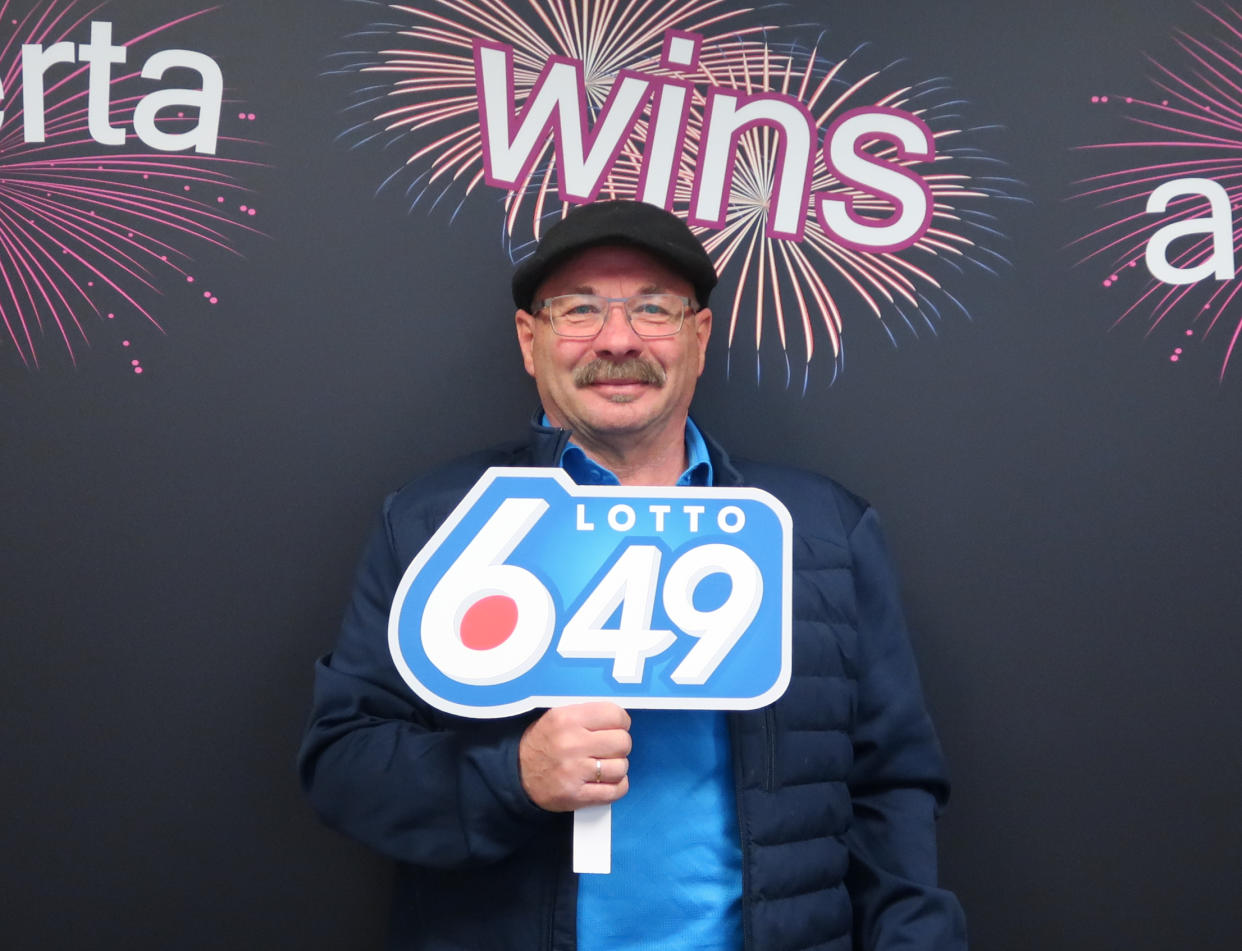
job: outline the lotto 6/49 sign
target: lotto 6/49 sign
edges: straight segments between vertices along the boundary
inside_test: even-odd
[[[790,673],[791,569],[790,514],[769,493],[747,488],[588,487],[575,485],[561,469],[489,469],[409,566],[397,590],[390,617],[389,640],[395,664],[410,687],[434,707],[466,717],[500,717],[542,707],[602,698],[632,708],[751,709],[771,703],[786,689]]]

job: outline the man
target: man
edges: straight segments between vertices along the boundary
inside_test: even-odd
[[[415,480],[390,497],[361,566],[337,648],[317,664],[314,709],[299,762],[304,786],[325,821],[398,861],[390,946],[441,951],[617,951],[621,949],[958,951],[965,948],[964,921],[954,896],[936,887],[934,819],[948,792],[938,746],[923,704],[890,568],[872,509],[828,479],[786,468],[731,461],[687,416],[712,327],[708,298],[717,278],[706,252],[680,219],[652,205],[605,201],[576,209],[550,230],[512,278],[519,346],[542,403],[527,440],[453,463]],[[487,466],[562,465],[575,481],[629,485],[749,485],[768,490],[790,509],[794,526],[793,676],[784,697],[765,709],[727,714],[702,711],[625,711],[610,703],[579,704],[502,720],[466,720],[430,709],[404,685],[388,653],[387,620],[393,595],[405,568]],[[613,874],[576,876],[570,869],[571,811],[594,803],[615,803]]]

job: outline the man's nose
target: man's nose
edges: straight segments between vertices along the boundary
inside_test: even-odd
[[[596,350],[613,353],[637,351],[643,347],[643,340],[635,333],[626,315],[623,302],[615,301],[609,303],[605,313],[604,324],[594,342]]]

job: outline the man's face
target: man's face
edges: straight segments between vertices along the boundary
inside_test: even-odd
[[[578,438],[613,445],[630,437],[680,436],[697,380],[702,371],[712,318],[707,308],[687,316],[678,334],[666,338],[642,338],[630,327],[621,304],[610,306],[605,323],[596,338],[585,339],[556,336],[545,314],[516,313],[516,327],[526,370],[534,377],[543,406],[552,424],[572,430]],[[696,300],[691,284],[646,252],[626,246],[604,246],[585,250],[553,270],[536,291],[535,302],[563,294],[590,293],[618,299],[641,293],[669,293]],[[602,376],[616,376],[616,368],[625,363],[632,367],[617,379],[598,379]]]

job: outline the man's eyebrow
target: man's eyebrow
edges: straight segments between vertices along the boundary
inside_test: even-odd
[[[562,291],[561,294],[582,294],[599,295],[596,285],[588,283],[582,283]],[[656,282],[648,282],[637,289],[634,293],[639,294],[667,293],[668,289],[663,284]]]

